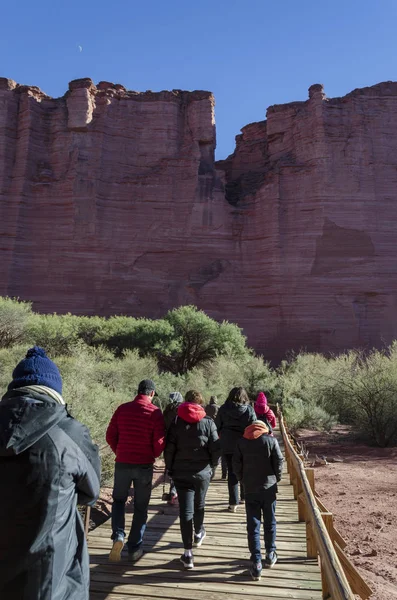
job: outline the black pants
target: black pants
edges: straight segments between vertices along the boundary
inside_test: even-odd
[[[211,472],[209,472],[192,475],[187,475],[182,478],[174,474],[174,482],[177,489],[180,513],[180,525],[184,549],[192,549],[193,537],[193,525],[195,534],[199,534],[203,526],[205,507],[205,500],[210,481]]]
[[[227,463],[225,456],[226,455],[222,455],[221,459],[222,477],[222,478],[226,478],[228,470]]]

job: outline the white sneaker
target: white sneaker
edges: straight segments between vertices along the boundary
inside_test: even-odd
[[[237,505],[229,505],[228,510],[230,511],[228,512],[236,513],[237,511]]]

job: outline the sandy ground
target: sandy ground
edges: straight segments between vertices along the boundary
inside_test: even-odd
[[[309,462],[317,454],[320,459],[324,456],[329,460],[340,457],[343,461],[315,467],[316,489],[325,505],[334,515],[335,525],[348,544],[345,551],[373,591],[372,600],[397,600],[397,448],[388,448],[384,449],[368,446],[356,440],[348,427],[335,427],[330,434],[301,430],[297,438],[303,440],[309,452]]]

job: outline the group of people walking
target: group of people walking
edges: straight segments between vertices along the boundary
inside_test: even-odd
[[[168,500],[172,505],[178,500],[183,551],[180,559],[186,570],[194,567],[193,547],[200,547],[206,536],[204,523],[205,501],[210,482],[221,459],[228,478],[228,511],[236,513],[240,502],[245,501],[247,521],[248,544],[251,555],[250,574],[254,580],[260,579],[262,568],[261,539],[260,530],[262,520],[264,524],[265,554],[264,566],[270,568],[277,562],[276,545],[276,520],[275,516],[277,485],[281,478],[283,459],[278,443],[272,432],[276,424],[275,415],[268,405],[265,394],[260,391],[253,408],[244,387],[234,387],[220,407],[213,396],[207,407],[199,391],[189,390],[184,397],[178,392],[172,392],[164,414],[152,402],[155,392],[155,384],[151,379],[139,383],[138,394],[133,401],[120,406],[113,416],[108,428],[106,438],[116,455],[116,461],[112,516],[112,534],[113,544],[109,557],[113,563],[121,560],[123,549],[126,545],[129,561],[136,562],[143,554],[142,543],[146,524],[153,464],[163,451],[166,469],[171,480]],[[124,528],[124,508],[131,484],[134,486],[134,513],[128,539]]]
[[[182,563],[187,570],[194,568],[193,547],[200,547],[206,536],[204,523],[205,501],[208,488],[221,461],[223,478],[228,477],[229,511],[234,513],[244,496],[247,520],[248,545],[251,555],[250,572],[253,579],[259,580],[262,568],[260,530],[263,519],[266,556],[264,561],[265,567],[272,567],[277,560],[275,515],[277,483],[281,478],[283,459],[276,439],[271,432],[277,423],[264,394],[260,392],[253,408],[243,387],[234,387],[221,407],[214,396],[207,407],[201,394],[192,389],[183,396],[178,392],[172,392],[164,414],[153,402],[156,392],[155,382],[147,378],[139,383],[137,397],[117,408],[107,428],[106,439],[115,455],[115,468],[112,513],[112,546],[108,560],[115,562],[120,561],[125,548],[128,560],[136,563],[143,554],[143,543],[151,494],[154,462],[164,452],[166,469],[171,480],[169,502],[179,504],[181,534],[183,544]],[[76,504],[94,505],[100,493],[100,462],[98,448],[92,441],[88,430],[70,415],[62,395],[62,379],[58,368],[40,347],[32,347],[15,368],[7,392],[0,401],[0,479],[3,483],[0,498],[0,597],[16,600],[89,600],[89,564],[83,525]],[[134,511],[130,532],[125,532],[125,505],[132,485],[134,489]]]

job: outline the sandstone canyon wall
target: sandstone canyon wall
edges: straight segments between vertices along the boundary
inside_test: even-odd
[[[236,139],[236,150],[227,160],[214,163],[215,136],[214,100],[210,92],[133,92],[104,81],[96,86],[88,79],[71,82],[66,96],[53,100],[37,89],[0,78],[0,294],[33,300],[35,310],[109,315],[118,313],[157,317],[172,307],[192,302],[216,318],[237,321],[248,336],[249,343],[275,361],[290,349],[334,351],[352,347],[380,345],[397,337],[397,263],[395,256],[397,221],[397,83],[386,83],[355,91],[343,98],[327,99],[320,85],[310,87],[308,101],[269,107],[266,121],[249,124]]]

